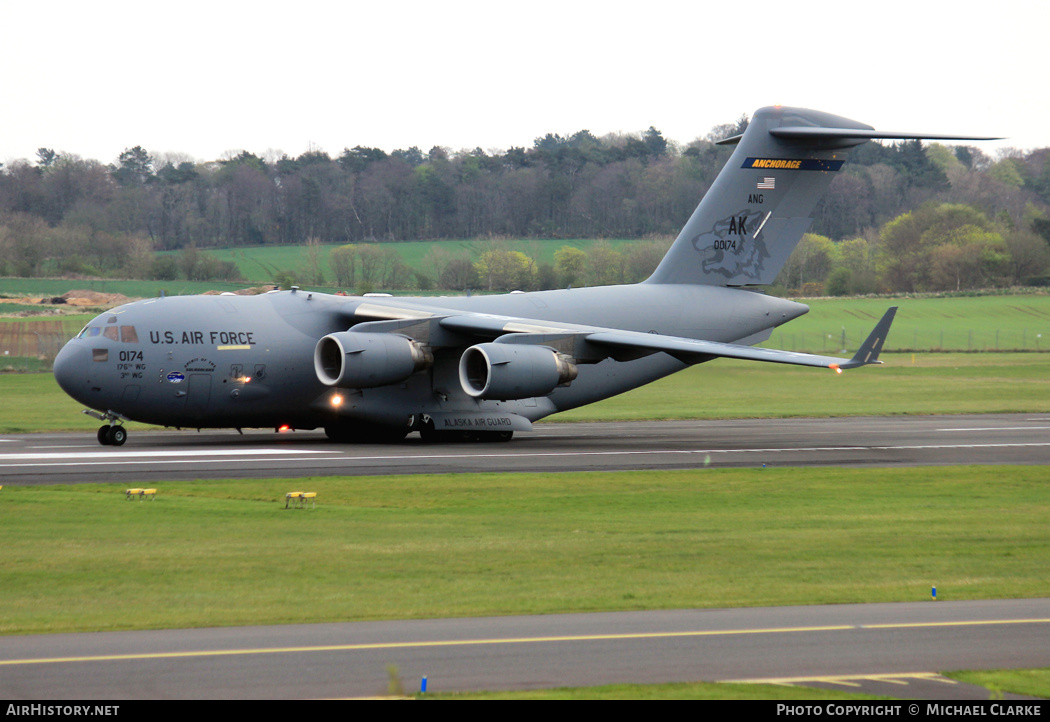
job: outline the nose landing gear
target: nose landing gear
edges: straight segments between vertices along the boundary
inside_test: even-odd
[[[127,431],[123,426],[115,425],[103,425],[98,429],[97,436],[99,443],[103,445],[121,446],[127,441]]]
[[[97,440],[101,445],[121,446],[127,441],[127,431],[123,426],[118,423],[124,420],[120,415],[112,411],[101,413],[88,409],[84,409],[82,413],[89,415],[101,421],[108,422],[99,428],[97,432]]]

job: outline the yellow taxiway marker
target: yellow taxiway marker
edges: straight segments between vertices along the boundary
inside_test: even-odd
[[[903,685],[909,684],[905,680],[911,679],[943,682],[947,684],[957,684],[957,682],[933,672],[908,672],[910,673],[857,675],[841,676],[822,676],[779,678],[722,680],[721,683],[749,684],[769,684],[787,686],[810,683],[822,683],[853,687],[860,687],[859,681],[872,681]]]

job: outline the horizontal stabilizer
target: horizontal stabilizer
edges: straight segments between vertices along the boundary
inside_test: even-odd
[[[889,131],[883,131],[872,129],[818,127],[802,126],[788,126],[784,127],[770,128],[769,133],[775,137],[787,140],[803,141],[808,140],[844,140],[855,139],[861,142],[874,139],[897,139],[901,140],[914,139],[937,140],[966,140],[981,141],[1002,139],[997,137],[973,136]],[[727,138],[724,142],[732,140]]]
[[[715,142],[716,145],[735,145],[739,143],[743,137],[743,134],[738,134]]]

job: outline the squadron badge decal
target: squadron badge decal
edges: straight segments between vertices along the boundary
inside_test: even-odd
[[[756,279],[763,269],[763,262],[770,255],[763,240],[757,237],[765,214],[749,209],[744,209],[715,223],[711,230],[692,238],[692,244],[701,257],[701,265],[704,273],[715,273],[730,279],[741,278]]]

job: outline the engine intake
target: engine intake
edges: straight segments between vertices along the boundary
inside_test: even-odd
[[[528,398],[547,395],[560,385],[569,383],[577,377],[579,371],[570,357],[543,346],[494,343],[487,343],[469,347],[462,355],[459,366],[460,381],[465,392],[474,398],[507,400]]]
[[[433,365],[433,356],[428,347],[404,336],[385,333],[363,333],[347,331],[326,335],[316,345],[314,355],[315,372],[319,380],[326,385],[344,388],[373,388],[401,382],[416,372]]]

